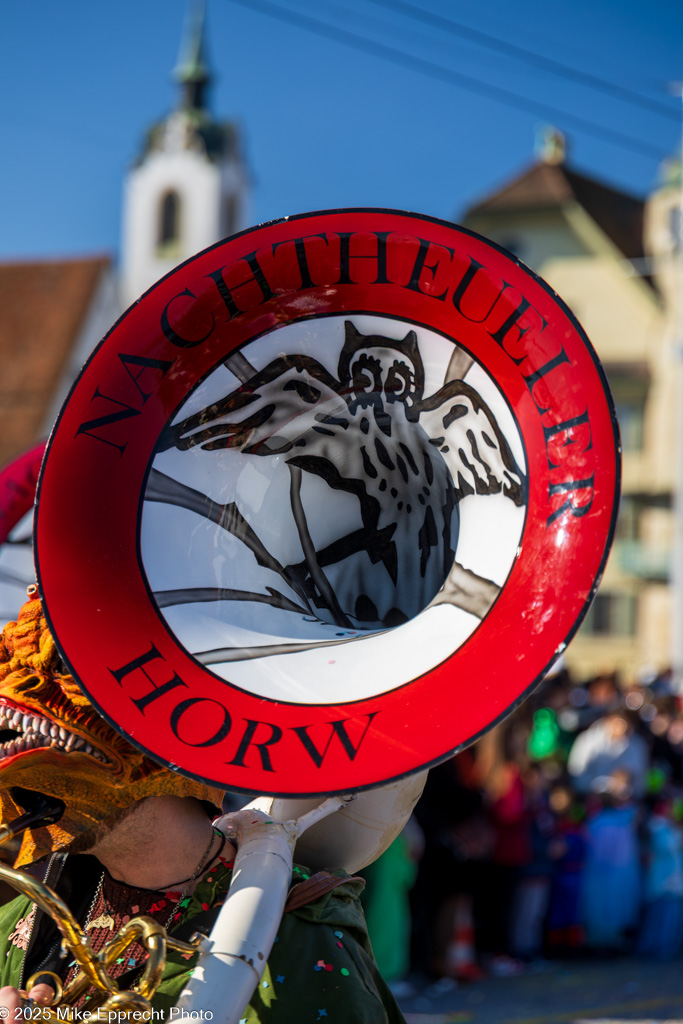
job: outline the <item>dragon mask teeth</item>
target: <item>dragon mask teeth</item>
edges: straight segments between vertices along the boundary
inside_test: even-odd
[[[35,749],[49,747],[57,751],[66,753],[79,751],[88,754],[105,765],[112,765],[112,760],[82,737],[51,720],[34,712],[28,712],[0,700],[0,770],[5,759]]]

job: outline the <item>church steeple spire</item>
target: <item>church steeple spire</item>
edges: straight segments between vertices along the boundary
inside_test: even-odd
[[[205,0],[193,0],[188,11],[177,65],[174,71],[174,77],[181,87],[181,95],[180,108],[187,110],[204,110],[206,105],[206,91],[212,77],[206,60],[204,35],[205,23]]]
[[[127,178],[122,253],[122,293],[126,306],[179,262],[245,226],[249,175],[242,153],[240,127],[232,121],[219,121],[209,112],[205,94],[212,77],[206,58],[205,41],[205,7],[202,0],[185,0],[187,8],[179,58],[173,74],[181,90],[175,109],[148,129],[139,157]]]

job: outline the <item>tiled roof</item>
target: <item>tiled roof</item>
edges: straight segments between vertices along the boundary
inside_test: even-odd
[[[0,466],[37,441],[69,356],[94,297],[102,274],[111,265],[108,257],[52,261],[0,263]]]
[[[643,230],[643,201],[578,173],[565,165],[537,162],[526,171],[468,209],[465,216],[466,221],[477,215],[502,211],[528,211],[561,207],[569,203],[578,202],[627,258],[631,259],[643,256],[642,234]]]

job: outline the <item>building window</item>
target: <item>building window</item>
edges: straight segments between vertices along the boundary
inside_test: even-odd
[[[178,255],[180,244],[180,223],[181,205],[178,193],[172,189],[163,194],[160,204],[157,247],[159,255],[171,257]]]
[[[596,597],[585,619],[583,629],[585,633],[600,636],[634,636],[636,631],[636,622],[637,602],[635,596],[622,593],[601,592]]]
[[[646,367],[639,364],[632,365],[606,366],[607,374],[614,401],[624,452],[635,452],[642,451],[644,443],[643,431],[645,408],[649,383],[649,373]]]
[[[641,510],[641,502],[636,499],[633,495],[628,495],[622,494],[621,499],[616,531],[617,538],[624,540],[635,541],[639,539],[639,522]]]
[[[643,447],[643,435],[644,401],[628,400],[619,400],[615,395],[615,405],[624,452],[632,452],[641,451]]]

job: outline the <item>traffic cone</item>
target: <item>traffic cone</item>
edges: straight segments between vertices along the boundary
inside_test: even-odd
[[[485,975],[477,963],[471,899],[458,899],[455,909],[453,933],[446,952],[446,963],[449,976],[464,981],[474,981],[480,979]]]

